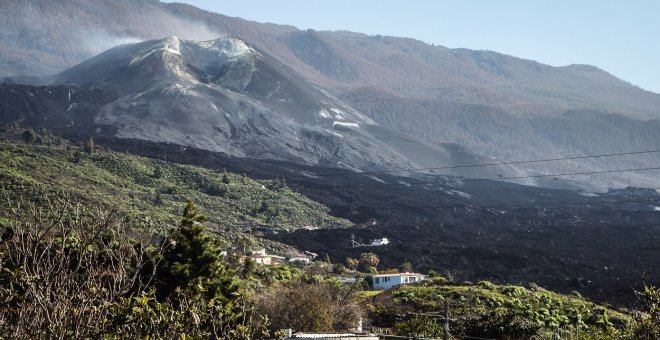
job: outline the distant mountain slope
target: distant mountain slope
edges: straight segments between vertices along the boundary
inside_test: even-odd
[[[0,112],[6,112],[0,120],[6,122],[20,121],[32,126],[67,130],[79,136],[112,136],[178,144],[222,152],[233,156],[288,160],[309,164],[321,164],[345,168],[383,170],[453,166],[460,164],[486,162],[484,158],[457,145],[427,143],[405,134],[385,128],[325,91],[311,84],[280,62],[236,38],[221,38],[205,42],[170,38],[125,44],[111,49],[55,76],[53,87],[33,87],[22,85],[0,85]],[[518,171],[507,165],[490,168],[461,169],[451,172],[476,177],[492,177],[497,174],[516,175]]]
[[[213,13],[182,4],[165,4],[152,0],[85,1],[77,0],[64,2],[9,0],[0,11],[3,45],[0,56],[5,62],[31,66],[42,65],[37,71],[60,70],[73,65],[123,41],[148,39],[174,35],[189,39],[212,39],[223,33],[236,36],[272,55],[313,81],[338,93],[365,86],[409,97],[438,98],[466,103],[491,105],[519,113],[555,112],[571,109],[594,109],[617,112],[643,117],[659,117],[656,107],[660,107],[660,95],[641,90],[593,66],[572,65],[558,68],[489,51],[479,51],[432,46],[413,39],[375,36],[346,32],[330,32],[302,31],[290,26],[257,23]]]

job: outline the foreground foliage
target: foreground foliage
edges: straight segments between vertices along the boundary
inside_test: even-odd
[[[168,249],[181,232],[190,226],[190,217],[195,208],[189,201],[183,221],[163,240],[157,241],[131,228],[113,212],[98,208],[89,208],[72,202],[65,196],[59,198],[46,198],[46,204],[6,201],[6,207],[11,213],[10,223],[3,225],[2,242],[0,246],[0,297],[2,312],[0,316],[0,338],[58,338],[95,339],[107,336],[169,338],[191,336],[206,338],[245,339],[266,336],[253,320],[254,305],[249,293],[236,291],[229,296],[219,295],[216,291],[233,289],[224,283],[234,280],[227,265],[218,258],[213,258],[200,265],[211,267],[213,271],[187,271],[188,275],[180,281],[166,285],[172,273],[167,270],[178,267],[169,262]],[[192,244],[203,244],[209,240],[203,229],[196,228],[197,232],[189,234],[188,241]],[[199,257],[179,257],[179,265],[190,264]],[[165,287],[168,294],[156,294]]]
[[[355,329],[359,319],[363,318],[362,312],[357,302],[356,287],[329,281],[321,282],[296,282],[274,285],[259,295],[257,302],[258,312],[269,319],[271,332],[281,329],[290,329],[318,332],[328,332]]]

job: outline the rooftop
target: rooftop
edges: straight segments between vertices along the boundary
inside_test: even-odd
[[[404,272],[404,273],[383,274],[372,275],[374,276],[372,277],[383,277],[402,276],[424,276],[424,274],[408,272]]]

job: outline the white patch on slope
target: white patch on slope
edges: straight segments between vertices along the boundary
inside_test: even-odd
[[[346,115],[345,117],[345,112],[336,108],[331,108],[330,110],[335,113],[335,119],[347,119]]]
[[[323,109],[319,111],[319,116],[323,118],[329,119],[334,118],[326,111],[328,110]]]
[[[344,122],[334,121],[333,124],[333,128],[337,126],[351,127],[358,128],[359,128],[359,124],[357,123],[348,122]]]
[[[598,197],[600,196],[594,193],[584,192],[585,193],[580,193],[580,195],[588,197]]]
[[[245,55],[253,52],[251,48],[243,41],[239,39],[226,38],[207,41],[197,42],[190,41],[186,43],[198,44],[197,45],[208,50],[216,53],[225,57],[226,59],[233,60],[237,59]]]
[[[374,176],[365,176],[367,177],[374,180],[375,181],[382,183],[386,183],[386,182]]]
[[[451,189],[453,190],[446,191],[444,192],[448,192],[446,193],[453,195],[455,194],[465,198],[470,199],[472,196],[469,194],[461,191],[455,190]]]
[[[161,40],[157,41],[155,44],[139,52],[131,61],[128,65],[133,65],[138,63],[144,60],[151,55],[157,52],[164,51],[181,56],[180,40],[174,36]]]
[[[301,171],[301,174],[306,177],[312,178],[319,179],[320,177],[313,173],[305,171]]]

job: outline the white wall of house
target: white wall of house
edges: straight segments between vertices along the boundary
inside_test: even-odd
[[[372,278],[372,285],[374,290],[385,290],[401,284],[407,284],[417,282],[423,280],[425,276],[421,274],[415,273],[402,273],[398,274],[390,274],[374,275]]]

